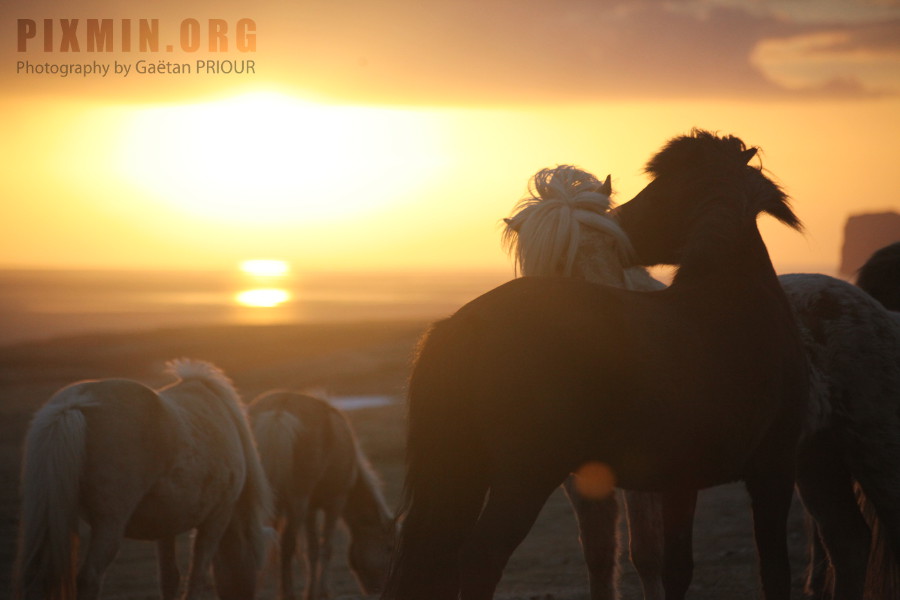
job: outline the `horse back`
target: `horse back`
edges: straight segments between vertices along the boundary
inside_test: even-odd
[[[171,467],[177,449],[169,412],[154,390],[137,382],[121,378],[77,383],[61,391],[57,396],[78,396],[77,403],[87,422],[87,435],[85,439],[85,457],[81,501],[83,514],[92,525],[99,520],[127,518],[154,483]]]
[[[268,472],[274,471],[273,460],[275,456],[289,457],[290,465],[285,475],[272,477],[272,483],[281,504],[302,498],[308,499],[312,508],[320,508],[327,505],[335,498],[347,493],[357,474],[355,442],[349,424],[339,411],[323,400],[295,392],[277,391],[262,395],[251,403],[249,410],[250,418],[259,437],[262,432],[257,428],[263,419],[280,419],[283,425],[291,428],[291,436],[281,438],[277,447],[270,446],[263,440],[258,440],[262,462],[270,465]]]
[[[762,445],[771,445],[771,436],[789,438],[800,421],[806,398],[806,365],[795,324],[781,290],[763,290],[751,310],[735,309],[726,302],[747,302],[740,287],[714,304],[692,290],[669,289],[651,293],[623,290],[567,278],[530,277],[515,280],[480,297],[438,326],[441,339],[422,373],[444,371],[455,362],[463,378],[458,384],[460,409],[480,414],[484,440],[507,453],[530,452],[528,446],[554,449],[536,460],[556,461],[561,465],[595,458],[614,463],[621,475],[635,475],[624,487],[644,488],[644,482],[683,484],[678,474],[693,473],[690,485],[700,487],[739,478]],[[710,455],[722,456],[722,461],[708,461]]]
[[[223,507],[233,505],[244,489],[248,478],[248,459],[241,429],[246,424],[235,422],[231,410],[217,391],[200,379],[188,379],[160,390],[159,394],[168,417],[169,442],[173,451],[165,472],[159,477],[135,511],[129,523],[127,536],[143,539],[154,539],[183,532],[195,528],[211,514]]]

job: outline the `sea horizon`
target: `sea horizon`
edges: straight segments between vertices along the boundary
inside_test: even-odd
[[[447,316],[470,300],[515,276],[512,267],[507,271],[453,271],[428,273],[424,271],[313,271],[272,278],[222,270],[148,270],[36,268],[0,268],[0,346],[82,334],[123,332],[182,326],[286,324],[394,320],[431,320]]]
[[[276,278],[260,277],[224,270],[0,268],[0,347],[75,335],[111,333],[187,326],[285,324],[402,320],[433,320],[446,317],[474,298],[515,277],[512,266],[508,270],[386,271],[309,271]],[[800,265],[780,272],[818,272],[835,276],[833,267]],[[659,269],[653,274],[666,281],[671,277],[671,269]],[[249,303],[266,303],[272,297],[269,307]]]

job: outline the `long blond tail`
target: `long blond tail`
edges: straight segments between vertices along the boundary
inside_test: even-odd
[[[24,463],[22,473],[22,507],[16,580],[16,595],[20,598],[44,598],[51,600],[76,598],[75,571],[77,546],[72,541],[77,534],[78,492],[82,474],[85,452],[86,421],[82,411],[83,397],[71,386],[60,391],[35,415],[26,437]]]

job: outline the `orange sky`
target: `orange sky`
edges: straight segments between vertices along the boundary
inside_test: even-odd
[[[4,42],[0,56],[0,106],[3,218],[0,222],[0,267],[229,268],[242,259],[265,257],[290,260],[299,269],[505,269],[511,264],[499,245],[499,223],[525,191],[528,177],[542,167],[569,162],[612,177],[620,203],[644,186],[643,164],[667,139],[697,126],[734,134],[763,149],[763,163],[790,193],[808,231],[804,237],[765,219],[762,227],[778,268],[835,270],[844,220],[850,214],[900,208],[896,142],[900,134],[900,2],[780,2],[725,0],[666,2],[526,1],[390,2],[196,3],[161,2],[137,12],[105,0],[80,0],[62,11],[52,2],[11,2],[0,7]],[[113,19],[112,52],[90,52],[89,20]],[[141,52],[137,47],[139,19],[157,19],[159,52]],[[196,73],[197,61],[223,61],[252,66],[252,74]],[[93,63],[111,66],[108,75],[41,73],[40,68]],[[192,73],[135,73],[141,61],[191,65]],[[236,29],[241,19],[252,19],[255,49],[242,53]],[[209,24],[227,26],[228,50],[210,51]],[[180,31],[197,21],[200,49],[184,52]],[[123,52],[122,19],[132,19],[132,49]],[[20,18],[34,21],[33,37],[17,39]],[[44,19],[50,19],[52,52],[45,52]],[[131,67],[128,77],[114,73],[117,63]]]

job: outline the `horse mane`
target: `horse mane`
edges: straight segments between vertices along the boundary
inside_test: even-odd
[[[741,139],[731,135],[721,136],[695,127],[689,135],[684,135],[673,138],[647,163],[645,171],[655,177],[686,172],[693,173],[714,173],[721,177],[740,169],[752,169],[760,175],[753,179],[753,188],[747,190],[744,216],[755,219],[760,212],[766,212],[790,227],[802,232],[802,224],[790,206],[789,198],[780,186],[764,175],[761,167],[750,166],[748,162],[758,153],[758,147],[747,147]]]
[[[245,484],[238,501],[232,522],[225,536],[233,535],[244,541],[240,547],[248,548],[249,553],[247,559],[259,566],[263,563],[265,556],[266,534],[265,529],[273,512],[273,501],[271,489],[257,453],[256,447],[239,394],[228,377],[222,370],[209,362],[193,359],[181,358],[168,361],[165,365],[165,372],[178,378],[182,382],[199,380],[215,392],[217,397],[222,400],[239,434],[245,457],[247,470]]]
[[[229,377],[219,368],[210,362],[187,358],[172,359],[165,363],[164,372],[183,381],[195,379],[201,380],[211,387],[223,397],[237,406],[241,406],[240,397]]]
[[[570,165],[560,165],[554,168],[546,168],[538,171],[529,182],[529,196],[517,202],[514,216],[505,220],[506,224],[503,234],[503,243],[509,253],[514,255],[517,269],[526,275],[571,275],[580,242],[582,225],[612,236],[616,241],[620,260],[626,265],[633,263],[633,252],[630,241],[622,229],[606,215],[611,207],[609,176],[603,183],[592,174]]]

